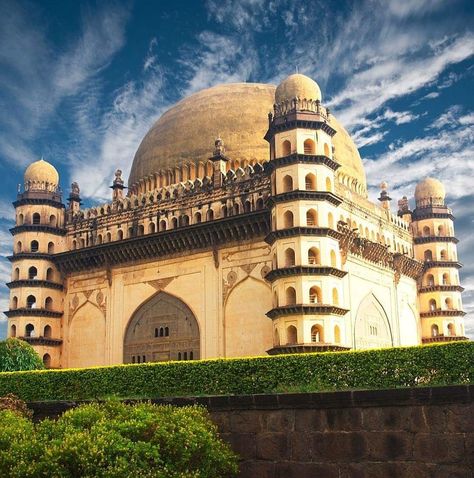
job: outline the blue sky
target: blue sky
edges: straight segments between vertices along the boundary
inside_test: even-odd
[[[466,0],[362,0],[352,1],[244,0],[99,2],[64,0],[44,1],[0,0],[0,202],[0,310],[8,309],[8,290],[1,284],[9,280],[11,266],[5,258],[10,252],[12,242],[7,229],[14,223],[12,203],[25,166],[42,156],[58,168],[64,190],[74,180],[79,182],[86,204],[107,200],[113,172],[119,166],[127,176],[135,152],[144,134],[161,113],[183,96],[218,83],[242,81],[277,83],[297,68],[320,83],[324,101],[352,133],[365,163],[372,198],[376,195],[380,181],[387,180],[394,200],[405,194],[411,198],[417,181],[431,174],[443,181],[448,191],[448,201],[455,213],[460,257],[465,266],[462,272],[467,329],[474,339],[474,191],[472,186],[474,175],[474,4]]]

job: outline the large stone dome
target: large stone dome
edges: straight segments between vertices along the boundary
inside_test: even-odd
[[[196,163],[207,160],[212,154],[215,139],[219,134],[225,143],[226,155],[234,160],[265,163],[269,158],[269,144],[263,139],[268,127],[268,114],[273,108],[276,87],[274,85],[251,83],[237,83],[220,85],[198,92],[180,101],[161,116],[151,128],[142,141],[135,155],[129,178],[129,186],[156,172],[177,166],[184,162]],[[346,130],[331,116],[331,125],[338,131],[333,139],[336,159],[343,165],[338,172],[347,177],[356,179],[362,190],[366,190],[365,174],[360,156],[356,147]]]
[[[30,164],[25,171],[24,176],[24,181],[25,185],[29,184],[30,188],[35,185],[39,187],[46,187],[47,184],[49,188],[50,187],[57,187],[59,183],[59,175],[56,169],[51,164],[47,162],[42,159],[37,161]]]

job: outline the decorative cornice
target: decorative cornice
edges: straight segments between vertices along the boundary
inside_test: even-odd
[[[417,244],[421,244],[442,242],[447,243],[451,242],[452,243],[456,244],[460,241],[455,237],[451,236],[428,236],[424,237],[418,237],[414,238],[414,243]]]
[[[266,351],[270,355],[274,355],[296,353],[326,352],[335,351],[343,351],[350,350],[350,347],[333,344],[319,343],[305,343],[303,344],[288,344],[284,345],[276,346]]]
[[[462,336],[449,336],[439,335],[435,337],[430,337],[422,338],[422,342],[423,344],[430,343],[447,342],[454,341],[459,341],[470,340],[466,337]]]
[[[194,250],[214,249],[219,246],[232,242],[246,241],[255,237],[263,237],[270,229],[270,217],[268,209],[192,225],[175,229],[108,243],[62,253],[54,255],[53,260],[62,273],[67,273],[98,268],[108,268],[112,266],[133,262],[146,260]]]
[[[63,290],[63,285],[50,281],[46,280],[30,279],[25,280],[17,280],[10,282],[6,284],[9,289],[13,289],[21,287],[35,287],[53,289],[59,290]]]
[[[276,158],[266,163],[265,169],[270,173],[276,168],[296,164],[306,164],[325,165],[334,171],[338,169],[341,165],[340,163],[324,155],[310,155],[304,154],[295,153],[282,157]]]
[[[435,285],[420,287],[418,290],[419,293],[446,292],[463,292],[464,290],[463,286],[457,285],[445,285],[441,284],[439,285]]]
[[[348,272],[341,270],[334,267],[324,266],[294,266],[292,267],[280,268],[272,270],[266,274],[265,279],[272,282],[280,278],[292,276],[308,275],[317,276],[334,276],[340,278],[344,277]]]
[[[63,312],[55,311],[39,308],[18,308],[14,309],[3,312],[9,318],[14,317],[25,316],[48,317],[55,318],[59,318],[63,316]]]
[[[11,262],[15,262],[24,259],[43,259],[52,260],[52,256],[51,254],[35,252],[20,252],[22,253],[17,253],[11,256],[8,256],[7,259]]]
[[[316,227],[292,227],[294,228],[283,229],[270,232],[265,238],[265,241],[271,246],[275,241],[279,239],[298,236],[329,237],[338,240],[342,237],[341,233],[335,230],[330,228]]]
[[[22,225],[16,226],[10,229],[10,231],[13,236],[24,232],[42,232],[54,235],[61,236],[66,236],[67,230],[63,228],[54,227],[49,225],[35,224],[24,224]]]
[[[62,209],[66,207],[62,202],[51,199],[43,198],[25,197],[17,200],[12,203],[15,208],[25,205],[47,205]]]
[[[450,317],[465,316],[466,312],[459,310],[452,309],[448,310],[440,309],[430,311],[426,312],[420,312],[420,317],[423,318],[444,317]]]
[[[457,261],[425,261],[424,264],[424,269],[427,270],[433,268],[454,268],[459,269],[463,267],[461,263]]]
[[[450,209],[446,207],[442,208],[426,207],[428,208],[417,208],[413,211],[412,216],[412,221],[418,221],[426,219],[449,219],[453,221],[456,220],[452,213]]]
[[[284,116],[275,117],[264,137],[265,140],[270,141],[275,134],[280,132],[292,130],[297,128],[312,129],[316,130],[321,129],[331,136],[335,136],[336,131],[330,124],[325,121],[317,120],[316,121],[311,118],[312,113],[307,113],[291,112]]]
[[[284,202],[301,200],[326,201],[332,204],[337,207],[342,203],[342,200],[343,199],[331,192],[325,191],[297,190],[286,192],[277,195],[271,196],[267,199],[267,203],[270,207],[275,204]]]
[[[309,305],[301,304],[295,304],[293,305],[289,305],[277,307],[266,313],[267,316],[272,319],[282,316],[301,315],[332,315],[343,316],[350,310],[329,304],[313,304]]]
[[[18,338],[34,346],[59,346],[61,345],[63,341],[62,339],[48,338],[42,336],[38,337],[29,337],[23,336]]]

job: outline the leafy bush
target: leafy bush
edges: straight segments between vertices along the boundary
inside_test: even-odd
[[[64,478],[74,477],[133,478],[219,478],[236,476],[237,470],[237,456],[218,438],[215,426],[210,420],[204,408],[196,407],[174,408],[170,406],[159,406],[143,403],[132,406],[117,402],[84,405],[66,412],[56,421],[47,419],[35,425],[28,419],[14,414],[10,411],[0,411],[0,471],[3,478],[26,478],[33,477]]]
[[[267,357],[139,364],[81,369],[51,370],[0,374],[0,394],[13,393],[25,400],[65,400],[98,398],[114,396],[132,398],[196,395],[247,394],[295,391],[301,386],[306,391],[313,391],[370,388],[389,388],[470,383],[474,383],[474,342],[452,342],[447,344],[441,344],[362,351],[287,355]]]
[[[10,338],[0,342],[0,372],[13,371],[20,371],[29,370],[44,369],[44,365],[41,359],[30,344],[24,341],[14,338]]]

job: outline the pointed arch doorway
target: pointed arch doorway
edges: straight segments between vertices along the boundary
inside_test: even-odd
[[[130,320],[124,335],[124,363],[136,363],[178,360],[194,360],[200,358],[200,336],[198,322],[189,307],[181,300],[171,295],[161,291],[138,308]]]

